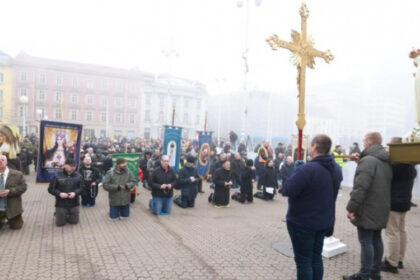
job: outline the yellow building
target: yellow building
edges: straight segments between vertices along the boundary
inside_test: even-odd
[[[12,108],[13,81],[11,64],[12,58],[6,54],[0,51],[0,123],[10,123],[11,120]]]

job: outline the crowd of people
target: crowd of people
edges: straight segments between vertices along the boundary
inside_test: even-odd
[[[308,154],[306,162],[295,160],[292,147],[280,143],[273,149],[266,140],[255,148],[255,157],[250,159],[243,141],[238,144],[227,141],[219,146],[215,141],[210,144],[210,167],[206,175],[199,177],[196,165],[199,148],[197,140],[182,140],[179,173],[169,166],[169,155],[163,155],[162,141],[141,139],[129,140],[123,138],[115,141],[105,138],[85,141],[80,150],[79,163],[70,152],[62,166],[49,184],[48,192],[55,197],[55,222],[57,226],[79,223],[80,199],[83,207],[94,207],[96,197],[101,188],[108,193],[109,209],[109,219],[113,221],[128,219],[137,179],[151,192],[149,207],[152,214],[161,216],[170,215],[173,203],[182,208],[194,208],[198,193],[204,193],[203,182],[207,180],[212,190],[207,200],[218,208],[229,207],[231,199],[243,204],[252,203],[254,198],[270,201],[278,194],[288,197],[287,228],[292,242],[297,271],[297,279],[323,279],[322,251],[324,238],[333,235],[335,219],[335,203],[343,177],[341,170],[346,160],[354,160],[357,164],[353,188],[346,208],[349,221],[356,226],[361,249],[361,269],[353,275],[343,276],[343,280],[355,280],[380,279],[380,270],[395,273],[404,267],[403,263],[407,242],[405,227],[405,215],[412,205],[411,197],[416,171],[413,165],[389,162],[389,153],[382,144],[382,137],[378,132],[365,134],[362,152],[355,142],[347,157],[339,144],[332,151],[332,140],[326,135],[316,135],[306,149]],[[23,161],[18,172],[16,166],[8,166],[8,154],[0,154],[0,229],[7,220],[11,229],[20,229],[23,225],[21,196],[27,188],[23,174],[28,174],[31,161],[36,162],[37,138],[26,137],[21,143],[21,150],[17,157]],[[140,155],[138,174],[133,174],[127,167],[126,159],[118,156],[113,167],[112,157],[116,153],[135,153]],[[388,253],[385,259],[382,237],[383,228],[388,241]],[[180,190],[180,194],[174,197],[174,190]]]

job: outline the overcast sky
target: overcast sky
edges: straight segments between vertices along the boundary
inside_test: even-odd
[[[14,56],[21,50],[31,55],[59,59],[127,68],[137,67],[141,70],[149,72],[171,72],[178,76],[198,80],[207,84],[211,94],[217,87],[215,81],[222,78],[226,81],[222,86],[224,90],[240,90],[243,82],[244,63],[241,57],[245,46],[245,26],[246,5],[239,9],[235,0],[135,0],[131,1],[77,0],[68,1],[52,0],[23,1],[17,0],[2,0],[0,22],[0,49]],[[308,32],[315,40],[315,47],[321,50],[331,49],[336,58],[329,66],[321,59],[316,60],[316,71],[308,70],[308,89],[318,85],[347,83],[368,78],[373,85],[381,84],[381,94],[406,93],[414,88],[412,74],[415,70],[407,53],[415,46],[420,48],[420,0],[393,1],[375,0],[359,0],[347,1],[327,0],[319,1],[311,0],[307,2],[310,12],[308,23]],[[285,40],[290,40],[290,29],[300,30],[300,17],[298,11],[301,1],[262,0],[261,5],[257,7],[254,0],[249,0],[250,7],[248,31],[249,41],[249,88],[263,90],[290,91],[295,89],[296,69],[289,63],[289,54],[287,50],[272,51],[264,40],[274,32]],[[176,50],[179,55],[169,58],[162,54],[162,50]]]

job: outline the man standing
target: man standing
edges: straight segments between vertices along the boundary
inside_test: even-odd
[[[161,216],[170,214],[172,205],[173,189],[175,185],[176,181],[176,177],[175,173],[169,166],[169,157],[165,154],[161,159],[160,166],[155,169],[152,173],[149,181],[152,191],[152,198],[149,203],[149,207],[153,214]]]
[[[335,218],[335,204],[340,184],[343,178],[341,169],[335,162],[332,156],[329,155],[331,147],[331,139],[326,135],[318,135],[313,138],[309,148],[313,160],[297,169],[289,179],[284,182],[283,187],[282,194],[288,197],[289,206],[286,219],[288,231],[292,242],[297,270],[297,280],[304,280],[309,279],[320,280],[323,278],[323,264],[321,255],[324,241],[324,237],[332,235]]]
[[[363,141],[364,150],[360,155],[356,154],[352,155],[358,164],[355,175],[353,189],[350,195],[350,200],[347,205],[347,216],[352,223],[357,227],[358,237],[361,247],[361,268],[359,272],[350,276],[343,276],[343,280],[357,280],[380,279],[380,270],[383,253],[383,244],[381,236],[382,229],[386,227],[390,211],[390,204],[392,172],[392,168],[388,161],[389,155],[382,145],[382,136],[377,132],[367,133]]]
[[[5,219],[7,219],[11,229],[21,229],[24,223],[22,217],[23,210],[22,203],[21,195],[27,190],[27,185],[21,172],[16,170],[10,169],[7,166],[7,157],[4,155],[0,155],[0,230],[3,226]]]
[[[67,222],[70,224],[77,224],[79,221],[79,197],[83,192],[83,179],[79,173],[75,171],[75,163],[74,159],[69,158],[64,162],[63,170],[58,172],[56,176],[52,180],[49,185],[48,192],[56,197],[56,201],[55,205],[56,209],[55,213],[56,219],[56,226],[64,226]]]
[[[119,219],[123,220],[128,218],[130,213],[130,197],[131,199],[130,190],[134,187],[136,182],[132,173],[128,170],[126,160],[120,157],[116,159],[116,166],[107,172],[103,184],[104,189],[109,192],[109,200],[110,208],[109,215],[111,220],[114,221]]]
[[[177,197],[174,202],[179,206],[183,208],[194,207],[197,194],[198,190],[198,185],[200,181],[195,164],[195,159],[192,155],[187,155],[187,162],[184,166],[180,171],[178,180],[181,191],[181,196]]]
[[[101,177],[100,173],[98,169],[92,166],[92,161],[90,157],[85,157],[82,165],[79,170],[80,175],[82,176],[84,185],[85,187],[85,191],[82,195],[82,207],[93,207],[95,204],[95,199],[98,193],[98,186],[101,181]]]

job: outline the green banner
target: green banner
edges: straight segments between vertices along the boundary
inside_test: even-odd
[[[113,167],[115,167],[116,163],[116,159],[120,157],[126,159],[127,163],[127,167],[133,175],[136,181],[136,184],[138,184],[138,175],[139,161],[140,159],[139,154],[135,153],[115,153],[112,155],[112,159]]]

